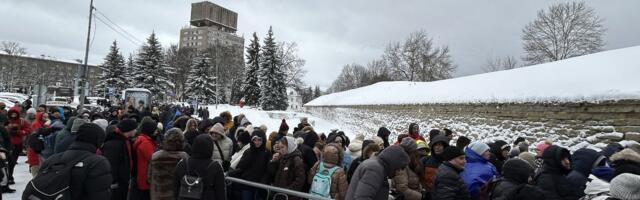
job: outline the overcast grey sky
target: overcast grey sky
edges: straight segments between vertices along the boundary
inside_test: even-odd
[[[365,64],[373,59],[379,58],[388,42],[404,40],[412,31],[424,30],[432,37],[437,45],[449,45],[452,57],[458,68],[454,76],[460,76],[481,73],[487,58],[499,56],[522,57],[521,29],[529,22],[535,19],[537,11],[548,7],[558,1],[536,0],[441,0],[437,1],[423,0],[390,1],[376,0],[351,0],[347,1],[331,0],[314,1],[288,0],[257,0],[249,1],[227,0],[214,0],[213,2],[239,13],[238,34],[245,36],[245,43],[249,42],[251,34],[256,31],[262,40],[269,26],[273,26],[276,40],[295,41],[299,46],[299,55],[307,61],[305,68],[308,72],[304,80],[309,84],[326,88],[339,73],[343,65],[353,63]],[[26,47],[29,54],[38,55],[42,54],[65,59],[83,58],[88,20],[88,0],[0,0],[0,40],[18,41]],[[179,29],[188,25],[191,3],[195,0],[95,0],[95,7],[123,28],[143,42],[153,30],[158,35],[163,46],[178,42]],[[608,30],[605,36],[607,50],[640,45],[640,0],[610,0],[606,1],[586,1],[604,20],[604,25]],[[93,63],[101,63],[112,41],[117,39],[125,56],[136,51],[140,47],[116,34],[98,21],[89,59]]]

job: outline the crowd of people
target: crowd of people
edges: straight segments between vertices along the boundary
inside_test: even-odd
[[[53,197],[68,199],[116,200],[175,199],[298,199],[302,198],[226,181],[226,176],[332,199],[405,199],[409,200],[522,199],[576,200],[581,199],[614,199],[625,200],[640,199],[640,149],[639,145],[623,146],[619,143],[612,143],[600,152],[586,147],[572,152],[549,141],[534,141],[519,137],[510,143],[500,140],[488,142],[474,141],[448,129],[436,129],[423,133],[417,123],[410,123],[406,132],[397,134],[384,127],[367,136],[359,134],[352,138],[340,130],[323,133],[317,132],[305,117],[292,130],[283,118],[277,130],[270,130],[264,125],[253,124],[245,115],[223,112],[210,119],[208,111],[173,105],[163,105],[145,109],[113,107],[104,112],[74,111],[43,106],[27,110],[27,118],[21,115],[23,108],[16,106],[6,111],[0,102],[0,166],[3,172],[2,192],[16,192],[9,187],[15,183],[13,172],[18,158],[25,149],[32,178],[23,193],[23,199],[45,199]]]

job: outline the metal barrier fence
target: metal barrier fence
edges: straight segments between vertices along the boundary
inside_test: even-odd
[[[264,184],[258,183],[253,182],[240,179],[231,177],[225,177],[226,181],[249,186],[266,190],[267,192],[267,196],[271,196],[271,191],[276,192],[273,196],[274,198],[278,196],[284,196],[286,200],[290,196],[300,197],[305,199],[318,200],[331,200],[333,199],[315,196],[310,194],[292,190],[282,188]]]

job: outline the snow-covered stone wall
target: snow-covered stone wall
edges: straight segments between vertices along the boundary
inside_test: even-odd
[[[320,117],[337,121],[352,130],[356,130],[366,135],[374,135],[379,127],[385,126],[397,134],[407,132],[409,123],[414,122],[419,123],[423,134],[427,134],[430,129],[437,128],[449,128],[460,135],[464,135],[474,140],[490,140],[501,139],[512,142],[517,136],[526,136],[531,143],[545,139],[550,139],[564,146],[575,146],[584,142],[592,144],[605,143],[627,139],[635,140],[640,142],[640,113],[640,100],[615,101],[572,103],[520,103],[452,104],[396,105],[348,106],[306,106],[306,111]]]

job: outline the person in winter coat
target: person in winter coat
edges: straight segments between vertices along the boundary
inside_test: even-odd
[[[309,172],[309,171],[315,164],[319,159],[314,150],[315,144],[318,142],[319,138],[313,129],[309,126],[304,128],[306,131],[303,136],[303,144],[299,145],[299,147],[298,148],[302,155],[303,161],[305,165],[305,172]],[[309,189],[307,188],[311,185],[306,185],[305,189]]]
[[[488,161],[491,157],[490,148],[488,145],[482,142],[478,141],[470,144],[464,150],[465,154],[466,164],[464,167],[464,170],[461,175],[468,189],[470,195],[474,200],[480,197],[481,188],[491,181],[495,177],[499,175],[496,168]]]
[[[623,173],[630,173],[640,175],[640,153],[634,151],[630,149],[625,149],[621,151],[612,155],[610,158],[612,165],[615,170],[615,177]]]
[[[342,166],[347,170],[348,170],[348,166],[350,166],[353,159],[346,151],[347,148],[350,143],[349,139],[345,134],[344,132],[340,131],[337,132],[328,136],[327,140],[327,144],[330,143],[336,143],[340,145],[345,151],[342,163]]]
[[[188,158],[188,155],[183,151],[184,141],[184,137],[181,130],[178,128],[172,128],[166,132],[162,147],[162,150],[155,152],[152,156],[149,170],[150,196],[152,200],[171,200],[175,199],[175,193],[176,193],[174,180],[176,166],[179,161]]]
[[[490,150],[493,155],[493,156],[490,161],[496,168],[499,173],[501,172],[503,163],[509,158],[509,153],[511,149],[510,145],[506,142],[502,140],[497,140],[491,145],[491,149]]]
[[[553,145],[544,150],[543,157],[544,160],[542,170],[535,180],[538,187],[543,190],[549,200],[573,200],[578,199],[572,189],[569,180],[565,177],[571,170],[571,163],[570,161],[571,157],[570,153],[567,149],[554,145]]]
[[[606,159],[603,155],[596,151],[592,149],[582,148],[575,151],[572,156],[572,170],[566,177],[569,182],[572,189],[576,196],[581,197],[585,195],[584,191],[587,183],[589,174],[591,174],[592,170],[600,166],[604,166],[606,163]]]
[[[266,179],[267,168],[269,161],[271,158],[271,153],[266,150],[266,135],[261,129],[257,129],[252,132],[251,139],[250,148],[246,150],[237,166],[227,174],[230,176],[240,178],[244,180],[260,183],[268,183]],[[261,190],[256,190],[256,188],[243,186],[239,186],[243,200],[262,199],[266,198],[266,194],[261,194]]]
[[[278,140],[274,146],[274,153],[271,160],[268,165],[268,172],[269,176],[268,180],[273,180],[271,182],[273,186],[280,187],[296,191],[307,192],[303,191],[305,183],[306,175],[304,171],[304,163],[300,151],[297,149],[297,145],[294,138],[290,136],[286,136]],[[289,197],[289,199],[299,199],[297,198]]]
[[[176,189],[175,198],[181,200],[180,194],[181,182],[185,175],[197,176],[201,177],[203,188],[201,199],[205,199],[226,200],[226,192],[224,172],[220,164],[212,160],[212,156],[214,145],[213,139],[209,135],[204,134],[196,136],[194,140],[192,148],[192,154],[188,159],[182,160],[177,164],[175,172],[174,181]]]
[[[359,133],[360,134],[356,134],[356,136],[353,141],[351,141],[347,148],[348,152],[349,155],[353,158],[355,158],[360,157],[362,145],[362,143],[364,139],[364,135]]]
[[[60,131],[56,132],[54,152],[56,153],[65,152],[68,147],[74,140],[77,135],[78,128],[82,125],[90,122],[86,119],[78,118],[73,117],[70,117],[67,126],[64,131]]]
[[[224,119],[223,127],[224,125],[225,130],[230,130],[233,126],[234,124],[232,120],[232,116],[230,112],[229,111],[225,111],[221,113],[218,115]]]
[[[420,134],[419,129],[419,125],[415,123],[411,123],[409,126],[409,130],[408,132],[410,137],[415,140],[417,141],[418,140],[426,141]]]
[[[208,132],[214,140],[214,148],[212,153],[212,159],[221,163],[226,171],[230,165],[231,158],[232,154],[233,145],[233,141],[227,137],[224,133],[224,128],[221,123],[217,123],[209,129]]]
[[[513,158],[506,161],[503,166],[503,173],[502,171],[503,178],[499,178],[492,191],[491,191],[488,199],[495,200],[536,200],[545,199],[544,194],[538,187],[528,184],[534,172],[533,166],[521,159],[517,158]]]
[[[437,173],[438,169],[441,164],[443,160],[442,154],[445,148],[449,146],[449,141],[447,137],[443,135],[438,135],[433,137],[429,144],[429,148],[432,150],[431,155],[427,158],[423,160],[423,164],[425,168],[425,174],[423,180],[422,178],[424,188],[429,191],[431,190],[433,185],[433,181]]]
[[[129,182],[131,178],[131,172],[133,167],[132,162],[133,147],[130,140],[135,134],[137,126],[138,126],[136,121],[131,119],[126,119],[121,121],[116,125],[108,126],[106,133],[106,138],[103,146],[102,147],[102,155],[109,161],[111,168],[112,181],[111,186],[112,194],[111,199],[113,200],[126,199],[127,197],[129,186]]]
[[[434,180],[433,187],[431,191],[431,199],[438,200],[467,200],[471,199],[469,192],[460,174],[465,169],[465,156],[464,152],[456,147],[450,146],[444,149],[442,156],[444,162],[439,166],[438,171]]]
[[[151,119],[147,121],[143,120],[140,131],[140,135],[136,139],[133,145],[136,160],[135,167],[135,181],[137,189],[140,191],[140,200],[150,199],[150,187],[147,180],[148,176],[149,163],[150,163],[152,155],[156,149],[156,145],[152,138],[152,134],[156,132],[157,127],[157,123]]]
[[[323,159],[321,162],[317,162],[310,170],[307,178],[307,182],[312,185],[313,179],[317,172],[320,164],[324,165],[323,167],[326,171],[334,167],[339,168],[331,175],[331,179],[330,194],[331,198],[338,200],[344,200],[347,192],[348,185],[346,172],[344,170],[340,165],[342,160],[343,152],[340,146],[336,144],[328,144],[323,150]]]
[[[9,184],[13,184],[14,182],[13,172],[19,156],[23,149],[23,141],[25,137],[31,133],[31,126],[28,121],[21,118],[20,113],[20,109],[16,107],[12,107],[8,112],[8,122],[6,126],[5,126],[8,131],[10,136],[11,146],[11,152],[9,156],[8,173],[8,178]]]
[[[186,128],[184,131],[184,135],[185,139],[188,144],[192,145],[195,138],[199,133],[197,129],[198,127],[198,123],[197,119],[189,119],[187,122]]]
[[[552,144],[549,144],[545,142],[542,142],[536,145],[536,147],[535,152],[536,150],[535,164],[536,164],[534,168],[536,174],[537,174],[542,170],[543,158],[543,156],[542,158],[544,151]]]
[[[472,141],[468,138],[464,136],[459,136],[457,140],[456,141],[456,147],[462,149],[466,148],[471,142]]]
[[[366,160],[370,158],[376,154],[381,150],[379,146],[372,141],[370,140],[364,140],[363,145],[362,149],[363,149],[361,156],[353,160],[353,161],[347,172],[347,178],[348,182],[351,182],[353,175],[360,164]]]
[[[622,200],[636,200],[640,199],[640,185],[637,183],[640,183],[640,175],[628,173],[624,173],[617,176],[611,181],[610,188],[610,194],[613,199]]]
[[[590,174],[588,178],[589,180],[586,185],[584,192],[586,194],[580,199],[583,200],[605,200],[609,198],[610,196],[610,183],[604,180],[599,178],[592,174]]]
[[[424,168],[420,160],[420,155],[417,151],[417,146],[416,141],[409,137],[402,139],[400,146],[404,148],[405,152],[409,155],[410,161],[407,167],[397,171],[395,175],[392,180],[393,185],[393,189],[404,199],[409,200],[419,200],[424,198],[427,193],[423,193],[420,179],[424,172]]]
[[[384,148],[388,147],[390,145],[389,142],[389,135],[392,133],[385,127],[381,127],[378,129],[377,136],[379,137],[383,140],[384,144]]]
[[[102,156],[96,154],[98,147],[102,146],[105,136],[105,132],[98,125],[91,123],[82,124],[78,129],[77,136],[74,141],[65,152],[56,154],[44,161],[41,167],[42,171],[49,170],[52,163],[61,160],[68,160],[75,158],[84,157],[82,160],[82,165],[77,164],[72,168],[69,191],[71,192],[71,199],[109,200],[111,197],[111,192],[110,188],[112,175],[111,177],[110,172],[111,168],[108,160]],[[28,193],[23,193],[23,199],[28,199]]]
[[[40,154],[35,152],[31,147],[27,147],[27,162],[29,165],[32,176],[35,177],[37,174],[43,159]],[[32,123],[31,128],[31,129],[33,133],[31,134],[35,134],[40,128],[45,127],[46,116],[47,114],[43,112],[36,112],[35,119]]]
[[[230,169],[234,169],[236,168],[245,152],[250,148],[251,138],[250,133],[243,128],[239,129],[238,128],[238,133],[237,137],[238,141],[238,147],[240,147],[240,149],[235,153],[231,156],[231,158]]]
[[[373,157],[364,161],[355,171],[347,191],[346,200],[359,200],[363,199],[374,200],[384,200],[388,199],[389,193],[389,184],[387,180],[391,177],[395,176],[395,172],[406,167],[410,160],[403,148],[398,145],[392,145],[383,150],[378,157]]]

